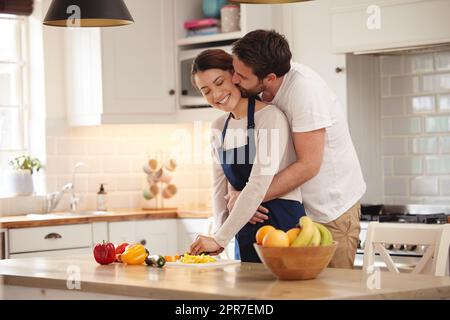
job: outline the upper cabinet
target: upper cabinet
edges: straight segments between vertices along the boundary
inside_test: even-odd
[[[154,0],[150,1],[134,0],[125,0],[127,5],[136,23],[129,26],[97,29],[66,29],[66,73],[68,116],[70,125],[93,125],[119,123],[142,123],[173,122],[176,113],[175,84],[174,0]]]
[[[428,45],[432,45],[450,42],[450,20],[448,16],[450,9],[450,1],[446,0],[341,0],[334,0],[331,14],[332,43],[334,52],[372,52],[387,51],[409,47],[418,47]]]
[[[214,34],[188,37],[183,25],[187,21],[204,18],[201,0],[124,0],[136,22],[130,26],[95,29],[67,29],[65,36],[66,78],[68,114],[69,124],[75,126],[109,124],[160,123],[190,122],[195,120],[210,121],[217,118],[221,113],[205,105],[206,103],[196,90],[189,91],[196,94],[195,99],[205,108],[199,108],[195,105],[185,106],[182,102],[183,87],[180,80],[187,78],[190,83],[189,61],[184,61],[185,68],[181,69],[183,52],[187,50],[200,50],[216,46],[228,46],[248,32],[257,29],[272,29],[273,5],[256,5],[244,4],[240,5],[240,23],[239,30]]]

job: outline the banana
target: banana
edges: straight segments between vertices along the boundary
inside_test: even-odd
[[[308,246],[312,239],[316,229],[314,223],[311,218],[307,217],[308,216],[304,216],[300,218],[299,222],[300,228],[301,226],[301,231],[297,237],[290,246],[294,247],[303,247]]]
[[[320,233],[321,237],[320,245],[322,246],[331,245],[333,241],[333,238],[331,233],[328,228],[319,223],[315,223],[315,224],[318,229]]]
[[[320,245],[321,243],[321,235],[319,230],[315,224],[313,224],[314,226],[314,233],[310,243],[309,242],[309,246],[316,247]]]

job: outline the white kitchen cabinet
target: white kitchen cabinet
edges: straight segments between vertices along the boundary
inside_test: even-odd
[[[174,122],[175,112],[175,101],[174,36],[173,32],[174,22],[173,0],[154,0],[150,1],[134,0],[125,0],[127,5],[135,21],[132,25],[118,28],[70,29],[65,30],[66,50],[66,76],[68,115],[69,123],[74,126],[122,123],[130,124],[137,123],[153,123]]]
[[[450,9],[450,1],[446,0],[354,0],[334,0],[331,12],[332,45],[334,51],[339,53],[348,52],[366,52],[386,50],[390,51],[394,49],[445,43],[450,41],[450,20],[448,16]]]
[[[56,250],[46,251],[42,251],[27,253],[15,254],[11,254],[9,255],[9,259],[19,259],[23,258],[42,257],[66,256],[79,255],[93,254],[93,248],[80,248],[78,249]]]
[[[17,257],[40,256],[59,255],[70,253],[90,252],[93,246],[92,233],[92,224],[77,224],[75,225],[68,225],[41,227],[10,229],[8,231],[8,250],[10,258]]]
[[[347,101],[346,64],[346,54],[334,54],[332,49],[331,42],[332,35],[331,24],[329,17],[333,0],[322,0],[302,3],[285,5],[281,8],[282,12],[278,14],[283,18],[280,28],[282,33],[286,35],[288,41],[293,55],[293,61],[301,63],[310,67],[320,74],[328,85],[337,95],[345,111],[346,111]]]
[[[139,220],[135,221],[113,222],[109,222],[109,241],[118,244],[123,242],[132,243],[140,243],[146,246],[151,254],[174,255],[178,253],[177,242],[177,223],[175,219],[163,219],[161,220]]]

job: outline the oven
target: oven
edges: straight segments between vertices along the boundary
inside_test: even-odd
[[[402,206],[396,205],[362,205],[361,210],[361,219],[360,223],[361,227],[360,237],[354,264],[355,268],[362,268],[363,264],[364,246],[369,223],[372,221],[395,223],[412,223],[441,224],[448,223],[450,216],[450,207],[426,205],[406,205]],[[416,246],[400,244],[392,244],[386,243],[385,246],[397,267],[401,271],[411,271],[422,257],[427,248],[426,246]],[[375,267],[385,268],[385,264],[379,256],[375,257]]]

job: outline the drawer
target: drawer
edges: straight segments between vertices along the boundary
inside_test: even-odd
[[[10,254],[40,251],[67,249],[75,248],[90,247],[92,246],[92,228],[91,224],[80,224],[76,225],[69,225],[29,228],[13,229],[9,230],[9,249]]]

